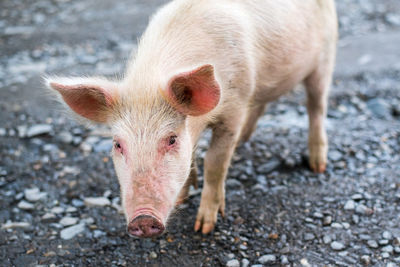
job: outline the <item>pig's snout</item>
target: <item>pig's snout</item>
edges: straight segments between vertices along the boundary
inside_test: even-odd
[[[139,215],[130,222],[127,229],[129,234],[139,237],[146,238],[158,236],[162,234],[165,228],[165,226],[156,218],[150,215]]]

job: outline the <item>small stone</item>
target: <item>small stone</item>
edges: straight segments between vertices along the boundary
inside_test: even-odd
[[[83,201],[78,199],[73,199],[71,202],[73,206],[77,207],[80,208],[78,207],[83,207],[85,205]]]
[[[342,222],[342,226],[346,229],[349,229],[350,228],[350,224],[346,222]]]
[[[257,172],[259,173],[266,174],[271,172],[280,166],[280,161],[275,159],[273,159],[266,163],[261,165],[257,168]]]
[[[29,138],[40,135],[47,134],[52,131],[52,126],[48,124],[38,124],[32,126],[27,130],[26,135]]]
[[[379,247],[378,243],[374,240],[368,240],[367,243],[368,246],[372,248],[378,248]]]
[[[381,253],[382,258],[384,258],[385,259],[390,257],[390,254],[388,252],[385,252]]]
[[[325,216],[323,220],[323,224],[324,226],[328,226],[331,225],[332,221],[332,216],[328,215],[329,216]]]
[[[79,210],[75,207],[69,206],[71,207],[66,207],[68,208],[64,211],[67,213],[71,213],[76,212]]]
[[[81,223],[76,225],[68,227],[64,229],[60,232],[60,237],[65,240],[68,240],[73,238],[77,235],[83,232],[84,232],[85,228],[85,224],[83,223]]]
[[[371,261],[371,259],[369,255],[362,255],[360,259],[361,259],[361,263],[365,265],[369,265]]]
[[[379,245],[385,245],[389,244],[389,240],[385,239],[382,239],[378,241]]]
[[[342,157],[342,153],[340,153],[340,152],[336,150],[333,150],[328,153],[328,157],[333,161],[339,161]]]
[[[324,234],[323,239],[324,244],[328,244],[331,243],[332,239],[329,235],[325,235]]]
[[[73,143],[72,142],[74,137],[73,136],[70,132],[64,131],[60,132],[57,136],[57,139],[61,142],[67,144]]]
[[[151,253],[150,251],[150,256],[152,259],[156,259],[158,255],[153,251]]]
[[[226,266],[228,267],[240,267],[240,262],[236,259],[232,259],[230,260],[226,263]]]
[[[58,207],[53,207],[51,210],[52,213],[59,214],[63,213],[65,210],[63,207],[56,206]]]
[[[23,210],[32,210],[36,207],[33,204],[23,200],[19,202],[17,206],[19,206],[17,207]]]
[[[385,239],[390,240],[394,237],[393,236],[389,231],[384,231],[382,234],[382,237]]]
[[[281,264],[284,265],[288,265],[289,264],[289,260],[288,260],[287,256],[283,255],[279,258],[281,259]]]
[[[385,20],[389,23],[396,26],[400,26],[400,16],[398,14],[392,13],[390,13],[385,16]]]
[[[304,236],[304,240],[306,241],[310,241],[314,239],[315,239],[315,238],[314,234],[310,233],[306,233]]]
[[[27,134],[27,126],[25,125],[21,125],[17,127],[18,137],[21,138],[25,138]]]
[[[54,222],[56,218],[56,215],[52,213],[45,213],[41,218],[42,221],[45,222]]]
[[[356,213],[364,215],[371,215],[373,214],[373,210],[362,204],[358,204],[360,205],[357,205],[355,209]]]
[[[93,147],[95,152],[110,152],[112,148],[113,144],[113,141],[110,139],[105,139],[107,140],[102,140]]]
[[[13,222],[9,221],[4,224],[3,224],[1,228],[3,229],[7,229],[24,228],[29,228],[31,225],[27,222]]]
[[[241,264],[242,263],[241,267],[248,267],[250,263],[251,262],[247,259],[246,258],[242,259],[242,260]]]
[[[399,246],[395,246],[394,248],[394,252],[400,254],[400,247]]]
[[[386,267],[397,267],[398,265],[392,262],[388,262],[386,265]]]
[[[353,200],[349,200],[345,203],[344,208],[346,210],[354,210],[355,208],[355,202]]]
[[[339,242],[335,241],[333,241],[330,245],[332,249],[337,251],[342,250],[345,248],[345,245]]]
[[[392,245],[388,245],[381,248],[383,249],[380,249],[384,252],[391,253],[393,253],[393,246]]]
[[[235,179],[234,179],[230,178],[232,179],[227,179],[226,182],[226,187],[232,189],[239,189],[243,186],[241,182]]]
[[[58,222],[62,225],[65,226],[69,226],[77,224],[77,223],[79,220],[78,218],[74,217],[64,217]]]
[[[314,212],[313,215],[313,217],[319,219],[323,219],[324,217],[324,215],[322,213],[318,212]]]
[[[332,228],[341,229],[343,228],[343,225],[339,223],[335,222],[331,224],[331,226]]]
[[[311,266],[306,258],[302,258],[300,261],[300,264],[305,267],[311,267]]]
[[[106,235],[106,233],[100,230],[94,230],[93,235],[94,238],[98,238]]]
[[[362,194],[358,193],[353,195],[350,197],[354,200],[358,201],[363,199],[363,198]]]
[[[32,188],[30,189],[25,189],[24,192],[25,197],[28,201],[35,202],[41,199],[44,199],[47,195],[48,194],[44,192],[40,192],[38,188]]]
[[[261,256],[258,260],[261,264],[267,264],[272,263],[276,261],[276,256],[272,254],[269,254]]]
[[[0,136],[3,137],[7,134],[7,132],[5,128],[0,128]]]
[[[391,110],[390,106],[384,99],[380,98],[375,98],[368,101],[367,102],[367,106],[368,108],[376,117],[381,118],[389,118],[391,115]]]
[[[89,207],[102,207],[110,205],[111,203],[109,199],[104,197],[88,197],[84,199],[84,201],[85,205]]]

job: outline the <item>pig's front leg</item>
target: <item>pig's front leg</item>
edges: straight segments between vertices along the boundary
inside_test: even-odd
[[[187,200],[189,196],[189,192],[191,184],[196,190],[198,188],[198,184],[197,182],[198,178],[197,173],[197,168],[196,159],[194,153],[193,154],[192,159],[191,170],[189,176],[180,192],[176,202],[176,205],[179,205],[183,203]]]
[[[218,211],[224,216],[225,200],[225,178],[227,174],[228,168],[240,134],[241,127],[243,123],[243,113],[235,117],[231,117],[225,120],[214,127],[210,147],[204,160],[204,182],[200,205],[194,228],[195,232],[201,229],[204,234],[211,232],[214,228],[217,219]]]

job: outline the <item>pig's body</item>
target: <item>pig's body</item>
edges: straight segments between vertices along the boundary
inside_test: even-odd
[[[334,3],[330,0],[269,0],[238,1],[218,0],[177,0],[163,7],[152,19],[140,42],[136,56],[130,61],[124,80],[110,85],[98,80],[74,83],[70,81],[50,81],[50,86],[59,91],[67,104],[78,114],[92,120],[111,124],[118,145],[114,150],[114,161],[121,187],[121,192],[130,233],[139,236],[153,236],[161,233],[175,202],[185,199],[189,183],[195,178],[195,170],[189,177],[192,152],[202,131],[207,127],[213,127],[213,137],[205,159],[204,185],[200,207],[194,229],[207,233],[213,229],[219,211],[223,212],[225,204],[224,182],[233,152],[238,142],[247,140],[255,127],[257,119],[263,112],[266,104],[294,88],[296,84],[304,81],[307,89],[310,124],[309,146],[310,150],[310,167],[317,172],[324,171],[326,163],[327,142],[323,121],[326,111],[326,101],[334,63],[337,29]],[[91,92],[85,102],[94,103],[88,111],[82,103],[82,93]],[[169,141],[165,144],[165,135]]]

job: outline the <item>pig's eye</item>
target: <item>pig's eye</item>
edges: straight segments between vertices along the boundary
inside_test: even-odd
[[[169,138],[168,144],[169,146],[173,146],[176,142],[176,140],[177,136],[175,135],[171,136]]]
[[[122,147],[120,143],[116,141],[115,140],[114,146],[115,150],[116,150],[121,153],[122,153]]]

